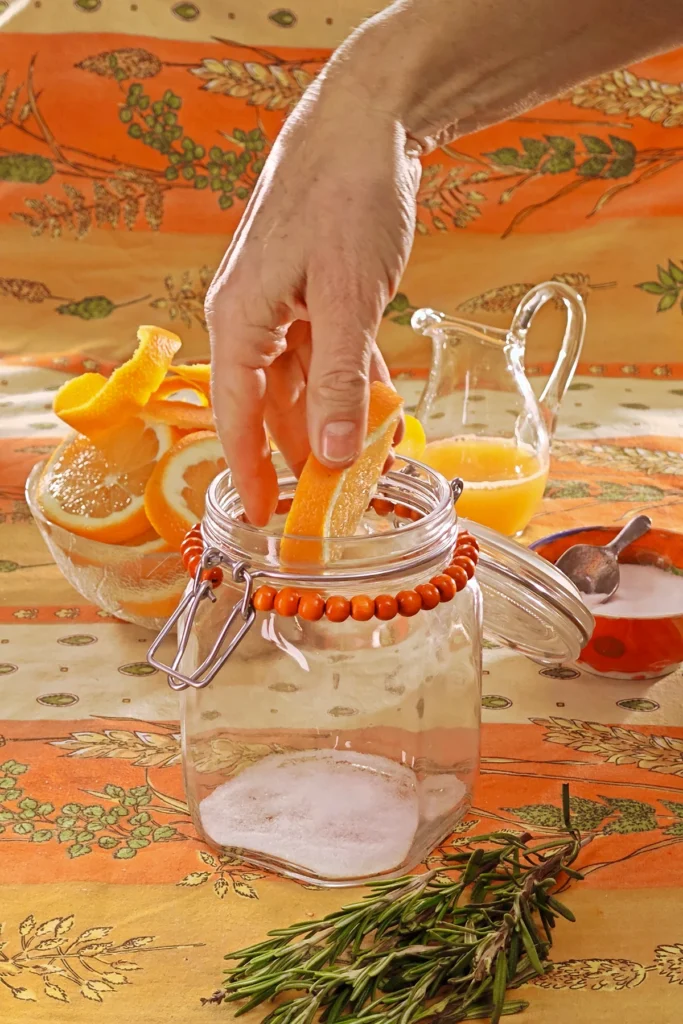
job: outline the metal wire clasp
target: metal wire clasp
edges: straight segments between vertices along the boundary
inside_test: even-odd
[[[456,505],[463,492],[464,488],[464,482],[460,477],[451,478],[450,485],[451,492],[454,503]]]
[[[209,569],[222,564],[230,570],[234,583],[244,583],[244,593],[234,605],[208,655],[190,676],[185,675],[178,669],[186,650],[199,606],[205,598],[216,601],[211,581],[201,580],[202,572],[197,572],[192,586],[149,648],[147,660],[150,665],[166,673],[169,685],[173,690],[181,691],[190,687],[201,689],[210,683],[242,640],[252,625],[256,614],[252,601],[252,595],[254,574],[250,572],[245,562],[230,562],[215,549],[204,550],[200,569]],[[159,647],[185,613],[186,617],[179,637],[176,656],[170,666],[156,657]],[[228,639],[229,635],[238,616],[242,620],[232,637]]]

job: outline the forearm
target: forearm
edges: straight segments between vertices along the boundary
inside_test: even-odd
[[[354,33],[332,61],[328,76],[357,91],[357,101],[378,105],[402,124],[407,134],[427,148],[498,122],[558,95],[579,82],[683,43],[683,0],[455,0],[400,0]]]

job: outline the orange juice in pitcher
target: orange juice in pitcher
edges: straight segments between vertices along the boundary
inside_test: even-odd
[[[460,476],[465,486],[457,505],[460,515],[511,536],[523,532],[540,504],[549,472],[550,444],[559,406],[576,369],[585,330],[585,306],[576,291],[561,283],[549,282],[533,288],[518,306],[508,331],[444,315],[428,309],[418,310],[412,319],[414,329],[432,338],[433,358],[428,383],[415,411],[425,430],[427,442],[422,461],[450,479]],[[563,304],[567,313],[567,324],[558,359],[540,397],[536,398],[524,371],[524,352],[527,333],[535,313],[549,300]]]
[[[450,479],[460,476],[465,484],[463,493],[458,502],[458,511],[461,516],[490,527],[506,535],[514,535],[523,530],[540,503],[548,476],[548,467],[533,449],[518,446],[512,441],[502,438],[459,437],[433,441],[426,446],[422,461]]]

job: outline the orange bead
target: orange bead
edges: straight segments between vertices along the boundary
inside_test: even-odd
[[[457,546],[455,550],[455,555],[460,556],[468,557],[474,562],[475,566],[478,562],[479,554],[478,550],[469,545]]]
[[[298,613],[301,618],[310,621],[317,621],[322,618],[325,611],[325,601],[319,594],[313,593],[305,593],[300,597]]]
[[[300,595],[298,591],[290,587],[284,587],[277,595],[274,600],[273,607],[276,613],[286,617],[292,617],[297,614],[300,600]]]
[[[202,537],[188,532],[181,543],[180,547],[181,553],[188,549],[196,546],[203,547]]]
[[[457,591],[461,591],[468,584],[468,577],[465,569],[455,564],[451,564],[444,571],[455,583]]]
[[[370,502],[371,506],[378,515],[382,516],[386,516],[390,514],[394,511],[394,503],[389,500],[381,498],[375,498]]]
[[[436,576],[429,581],[436,587],[439,592],[440,596],[442,602],[448,602],[454,598],[456,591],[456,585],[453,579],[444,573]]]
[[[441,599],[438,589],[431,583],[419,584],[415,589],[416,592],[420,597],[423,610],[431,610],[439,604]]]
[[[397,517],[409,519],[413,511],[411,508],[403,504],[398,503],[394,507],[394,513]]]
[[[278,499],[276,510],[276,514],[280,515],[287,514],[291,510],[292,502],[291,498]]]
[[[480,547],[479,543],[475,537],[469,534],[464,536],[459,535],[456,542],[457,546],[469,546],[474,547],[477,551]]]
[[[263,585],[258,588],[253,595],[252,602],[256,611],[266,612],[272,610],[275,598],[278,595],[276,589],[271,586]]]
[[[476,563],[471,558],[458,554],[452,560],[453,565],[462,567],[465,571],[469,579],[473,578],[476,568]]]
[[[457,543],[475,541],[476,543],[476,540],[471,532],[467,530],[460,530],[457,535]]]
[[[398,606],[396,598],[390,595],[380,595],[375,600],[375,616],[379,619],[385,621],[393,619],[398,612]]]
[[[186,564],[186,568],[190,577],[194,578],[201,564],[201,556],[197,555],[193,555],[188,558]]]
[[[196,545],[188,548],[181,552],[181,560],[187,569],[190,559],[194,558],[201,559],[203,552],[203,547],[200,545]]]
[[[207,580],[211,582],[214,589],[218,587],[223,582],[223,573],[220,567],[217,566],[210,569],[204,570],[201,577],[203,581]]]
[[[375,600],[366,595],[356,595],[351,600],[351,613],[354,620],[359,621],[367,621],[374,617],[375,611]]]
[[[414,590],[403,590],[397,594],[396,600],[398,607],[398,613],[406,617],[411,617],[418,613],[422,607],[422,601],[420,595]]]
[[[351,612],[351,603],[346,597],[340,596],[333,596],[327,599],[325,606],[325,616],[332,622],[338,623],[347,620]]]

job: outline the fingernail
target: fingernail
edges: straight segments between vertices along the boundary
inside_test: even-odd
[[[331,462],[345,463],[356,455],[356,425],[350,421],[339,421],[326,424],[322,439],[322,457]]]

